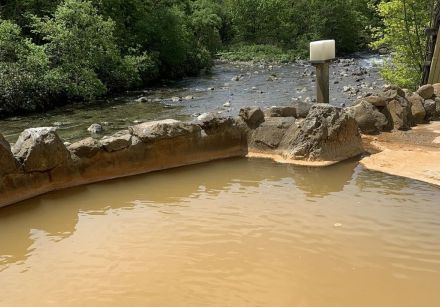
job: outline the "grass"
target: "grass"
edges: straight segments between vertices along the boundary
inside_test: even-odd
[[[219,53],[219,58],[222,60],[236,62],[240,61],[245,62],[259,62],[280,63],[284,63],[293,62],[297,60],[301,57],[299,53],[293,50],[285,50],[279,47],[272,45],[231,45],[228,49],[223,51]]]

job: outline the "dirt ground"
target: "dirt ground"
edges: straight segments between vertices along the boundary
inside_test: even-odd
[[[383,172],[388,174],[410,178],[430,183],[435,185],[440,186],[440,121],[415,127],[409,131],[398,131],[387,133],[383,133],[377,136],[363,136],[364,146],[370,155],[361,160],[361,164],[368,169]]]

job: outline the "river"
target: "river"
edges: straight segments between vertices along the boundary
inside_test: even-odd
[[[174,82],[164,81],[162,85],[140,91],[132,92],[110,99],[96,101],[85,104],[68,105],[48,112],[22,117],[16,117],[0,120],[0,131],[10,143],[14,143],[24,129],[32,127],[53,126],[57,127],[59,135],[67,142],[73,142],[90,135],[87,129],[91,124],[97,123],[102,125],[104,129],[103,135],[108,135],[134,124],[153,120],[171,118],[181,120],[190,120],[204,112],[215,112],[233,116],[237,115],[240,108],[247,106],[258,106],[263,109],[272,106],[282,106],[292,104],[293,99],[312,100],[315,95],[315,81],[314,68],[307,62],[275,65],[261,64],[256,65],[219,63],[214,67],[211,73]],[[352,58],[338,60],[331,67],[331,82],[330,87],[331,103],[335,105],[350,105],[357,97],[382,88],[384,82],[379,73],[379,68],[385,57],[361,53]]]

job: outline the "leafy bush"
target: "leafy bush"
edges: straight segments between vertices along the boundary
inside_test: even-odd
[[[21,30],[19,26],[9,21],[0,20],[0,109],[5,113],[11,113],[20,110],[32,111],[42,109],[48,104],[47,97],[49,92],[45,75],[49,68],[49,60],[45,52],[44,46],[38,46],[34,44],[28,39],[24,38],[21,34]]]
[[[432,4],[432,0],[392,0],[390,1],[381,1],[377,7],[378,12],[383,19],[384,27],[376,29],[376,40],[370,45],[374,48],[386,47],[392,51],[392,61],[383,67],[382,74],[389,82],[408,88],[414,88],[420,83],[425,56],[426,37],[423,30],[429,26],[430,20],[430,7]]]
[[[235,45],[230,47],[230,51],[225,51],[220,53],[220,57],[224,60],[233,61],[242,61],[265,62],[275,62],[280,63],[293,61],[297,59],[298,55],[292,51],[284,50],[282,48],[271,45]]]

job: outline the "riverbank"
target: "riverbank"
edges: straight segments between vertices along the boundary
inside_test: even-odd
[[[292,63],[274,64],[246,62],[234,63],[217,63],[213,68],[211,73],[172,82],[168,81],[140,91],[127,92],[120,96],[85,104],[71,104],[51,111],[25,116],[11,117],[0,121],[0,131],[10,143],[14,143],[22,131],[30,127],[42,127],[49,126],[56,127],[58,135],[66,142],[72,143],[91,135],[86,129],[93,124],[100,124],[104,130],[97,137],[109,136],[132,125],[150,121],[170,118],[189,122],[205,112],[215,112],[225,116],[237,116],[241,108],[252,105],[257,106],[264,110],[273,106],[288,106],[297,101],[307,101],[312,102],[315,95],[315,70],[306,60]],[[352,57],[339,59],[331,65],[331,104],[336,106],[351,105],[356,98],[382,89],[384,84],[379,72],[380,63],[387,58],[372,54],[357,54]]]

